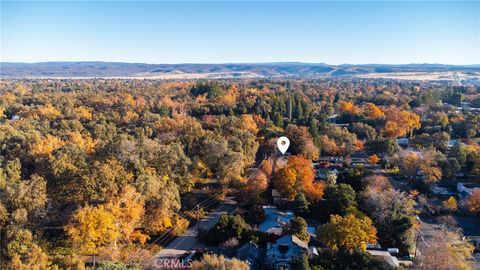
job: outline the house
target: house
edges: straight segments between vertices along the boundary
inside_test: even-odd
[[[449,140],[449,141],[447,145],[448,148],[451,148],[458,144],[457,140]]]
[[[276,205],[280,205],[283,204],[288,203],[288,199],[283,196],[277,189],[272,189],[272,193],[271,194],[273,203]]]
[[[236,251],[235,257],[248,263],[250,267],[250,269],[260,269],[260,264],[259,259],[263,257],[264,257],[264,251],[256,244],[252,242],[248,242],[238,248]]]
[[[406,147],[408,147],[409,143],[409,139],[407,138],[398,138],[396,141],[398,145]]]
[[[337,117],[338,119],[338,114],[334,114],[327,117],[327,122],[330,123],[336,123]]]
[[[400,266],[400,264],[398,260],[395,256],[392,256],[390,252],[381,250],[367,250],[367,254],[368,253],[380,261],[389,266],[393,268],[396,268]]]
[[[466,183],[458,182],[457,185],[457,191],[460,198],[466,198],[470,196],[473,192],[474,189],[479,188],[480,188],[480,184],[472,183]]]
[[[274,206],[263,206],[265,217],[263,222],[259,226],[260,231],[272,234],[278,235],[282,235],[283,229],[294,217],[293,212],[289,211],[284,212],[280,211]]]
[[[339,172],[335,167],[331,167],[327,168],[321,168],[317,170],[316,169],[315,180],[326,180],[329,173],[332,173],[338,176]]]
[[[263,206],[265,217],[262,223],[260,223],[258,228],[260,232],[264,232],[281,236],[284,232],[283,228],[290,223],[293,218],[295,217],[293,211],[282,211],[278,210],[276,206],[272,206],[266,205],[268,206]],[[315,238],[315,226],[307,225],[307,232]]]
[[[309,249],[307,242],[301,240],[297,237],[292,235],[286,235],[276,240],[276,244],[268,243],[266,253],[267,263],[271,268],[276,270],[280,269],[291,270],[291,262],[295,259],[301,258],[305,254],[309,256],[314,254],[316,251]]]

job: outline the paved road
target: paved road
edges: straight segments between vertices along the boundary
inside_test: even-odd
[[[196,224],[188,228],[186,232],[172,241],[163,249],[154,256],[156,258],[177,257],[187,252],[195,249],[198,244],[197,239],[198,233]],[[212,211],[206,216],[200,220],[199,226],[201,230],[209,231],[218,221],[221,215],[226,214],[231,214],[235,209],[236,202],[231,199],[232,198],[228,198],[219,205],[216,209]]]

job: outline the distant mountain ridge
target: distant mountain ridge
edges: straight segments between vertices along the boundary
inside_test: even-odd
[[[44,78],[67,77],[109,77],[172,78],[213,78],[276,77],[305,76],[350,76],[375,73],[425,72],[444,72],[448,71],[480,73],[480,65],[454,65],[432,64],[412,64],[398,65],[376,64],[355,65],[345,64],[341,65],[289,62],[267,63],[243,63],[209,64],[155,64],[112,62],[51,62],[29,63],[0,62],[0,78]]]

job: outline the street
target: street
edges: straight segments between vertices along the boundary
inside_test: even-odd
[[[204,217],[200,220],[198,225],[196,224],[188,228],[187,231],[180,236],[177,237],[172,241],[164,248],[157,253],[146,265],[152,266],[155,259],[164,258],[178,257],[185,253],[189,251],[195,250],[199,245],[197,238],[198,234],[198,228],[199,226],[201,230],[206,231],[210,230],[218,221],[221,215],[228,214],[232,214],[234,211],[236,206],[236,202],[231,199],[233,198],[227,197],[216,209],[210,212]]]

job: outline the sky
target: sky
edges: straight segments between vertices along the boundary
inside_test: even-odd
[[[340,64],[367,64],[371,63],[388,64],[426,63],[459,64],[480,64],[480,1],[428,1],[424,2],[364,1],[254,1],[172,2],[150,1],[145,2],[115,1],[75,1],[33,2],[0,0],[1,18],[0,62],[85,61],[105,61],[147,63],[247,63],[270,62],[298,62]]]

